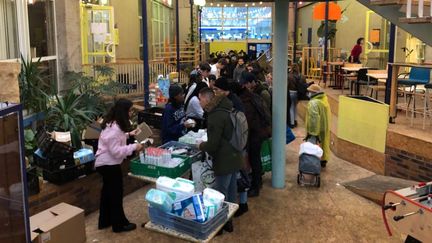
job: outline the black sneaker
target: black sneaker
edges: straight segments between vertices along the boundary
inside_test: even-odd
[[[234,229],[233,228],[232,220],[229,221],[224,225],[222,229],[225,231],[229,232],[229,233],[233,232]]]
[[[240,202],[239,207],[239,208],[234,215],[234,217],[239,217],[248,211],[248,205],[247,203],[241,204]]]
[[[326,167],[327,161],[325,160],[320,161],[321,163],[321,168],[325,168]]]
[[[112,224],[99,224],[98,227],[99,230],[101,230],[105,229],[112,226],[110,225]]]
[[[118,229],[113,229],[113,232],[117,233],[131,231],[136,229],[136,224],[132,223],[130,223],[128,224],[123,226]]]

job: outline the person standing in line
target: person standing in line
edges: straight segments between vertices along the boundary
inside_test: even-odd
[[[210,75],[211,69],[211,65],[206,62],[204,62],[199,65],[199,71],[201,75],[202,79],[203,82],[207,84],[208,87],[210,87],[209,77],[211,74]]]
[[[208,153],[213,159],[213,168],[215,176],[215,183],[214,188],[224,194],[228,202],[236,203],[237,199],[237,173],[243,166],[243,162],[241,152],[237,151],[230,143],[234,130],[229,111],[233,108],[232,102],[225,95],[215,95],[212,89],[206,88],[201,90],[199,96],[201,105],[208,114],[207,127],[208,125],[208,141],[200,143],[198,146],[200,150]],[[229,232],[233,232],[233,225],[231,220],[223,226],[223,230]]]
[[[234,70],[233,76],[233,80],[236,82],[240,82],[241,75],[246,69],[245,62],[243,57],[239,57],[238,60],[238,62],[236,68]]]
[[[289,118],[290,118],[289,122],[289,126],[290,128],[294,128],[297,126],[297,122],[296,118],[297,114],[297,106],[299,98],[306,95],[308,85],[305,78],[300,72],[298,64],[293,64],[291,70],[291,71],[288,75],[288,88],[290,100],[289,113],[290,113]]]
[[[219,59],[218,62],[212,65],[210,65],[211,67],[211,72],[209,72],[217,77],[215,78],[219,78],[221,75],[221,70],[225,68],[227,65],[228,64],[225,58],[224,59],[223,57]]]
[[[244,112],[245,111],[242,103],[239,97],[231,90],[230,83],[224,78],[220,78],[216,80],[216,81],[213,89],[216,95],[222,95],[227,97],[233,104],[233,108],[238,111]],[[248,211],[247,196],[247,190],[242,190],[239,188],[239,201],[239,208],[237,212],[235,213],[235,217],[238,217],[242,215]],[[242,155],[243,158],[246,162],[246,150]],[[231,83],[231,87],[233,85],[239,85],[239,84],[235,82],[236,83]],[[245,168],[241,169],[245,170]]]
[[[364,38],[358,38],[358,39],[355,46],[352,48],[351,53],[350,59],[349,62],[354,63],[361,63],[360,60],[360,56],[362,52],[362,46],[364,43]]]
[[[306,132],[307,136],[314,136],[318,138],[322,149],[323,149],[323,155],[321,158],[321,167],[326,167],[327,162],[330,156],[330,118],[331,112],[327,97],[319,85],[315,84],[309,86],[307,90],[309,91],[310,100],[307,106],[306,121]]]
[[[101,192],[99,214],[98,228],[101,229],[112,227],[112,231],[117,233],[121,232],[135,230],[136,224],[129,222],[125,215],[123,207],[123,176],[121,164],[126,157],[131,155],[134,151],[139,152],[143,150],[144,146],[140,144],[133,144],[127,145],[126,141],[131,136],[135,136],[139,131],[138,129],[131,131],[130,117],[132,113],[132,108],[133,104],[130,100],[124,99],[119,99],[105,116],[96,154],[95,168],[102,177],[103,184]]]
[[[242,88],[238,91],[238,95],[243,104],[245,110],[245,114],[247,119],[249,136],[248,137],[248,149],[247,147],[248,156],[252,171],[252,176],[251,187],[248,193],[248,197],[255,197],[259,196],[259,193],[262,186],[262,170],[261,157],[260,153],[262,144],[265,139],[270,137],[271,133],[271,116],[269,111],[261,97],[254,93],[253,92],[253,87],[254,75],[244,71],[240,84]]]

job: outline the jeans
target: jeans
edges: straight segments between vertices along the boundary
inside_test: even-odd
[[[297,112],[296,111],[297,109],[296,108],[298,100],[298,96],[297,91],[289,90],[290,100],[291,98],[290,111],[290,125],[294,126],[295,125],[296,115]]]
[[[246,204],[248,199],[247,192],[247,191],[243,192],[240,192],[239,195],[239,203],[242,204]]]
[[[225,200],[229,202],[236,203],[237,193],[237,172],[235,172],[230,174],[221,176],[215,176],[215,180],[214,189],[220,192],[225,195]]]

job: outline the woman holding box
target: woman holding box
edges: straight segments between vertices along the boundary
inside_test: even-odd
[[[134,230],[136,225],[129,222],[124,213],[123,206],[123,176],[121,168],[121,164],[126,157],[131,155],[135,151],[139,152],[143,150],[144,146],[140,144],[133,144],[127,145],[126,140],[131,136],[135,135],[140,131],[136,130],[131,131],[131,125],[129,120],[131,115],[132,102],[126,99],[119,99],[114,105],[106,116],[102,125],[102,131],[99,139],[98,150],[96,154],[96,160],[95,165],[96,169],[101,175],[103,180],[103,184],[101,192],[99,221],[98,228],[103,229],[111,226],[114,232],[121,232]]]

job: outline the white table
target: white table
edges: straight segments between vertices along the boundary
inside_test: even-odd
[[[239,207],[239,205],[234,203],[226,202],[228,204],[229,208],[228,215],[226,221],[210,234],[207,239],[203,240],[198,239],[191,236],[163,226],[155,224],[150,221],[145,224],[145,228],[149,230],[157,232],[168,235],[173,237],[182,239],[189,242],[208,242],[212,240],[222,228],[226,222],[227,222],[232,218]]]
[[[368,69],[368,67],[342,67],[342,70],[349,72],[357,72],[361,69]]]
[[[374,78],[378,80],[378,82],[386,83],[386,82],[388,78],[388,74],[386,73],[368,73],[366,74],[369,78],[370,77]]]

